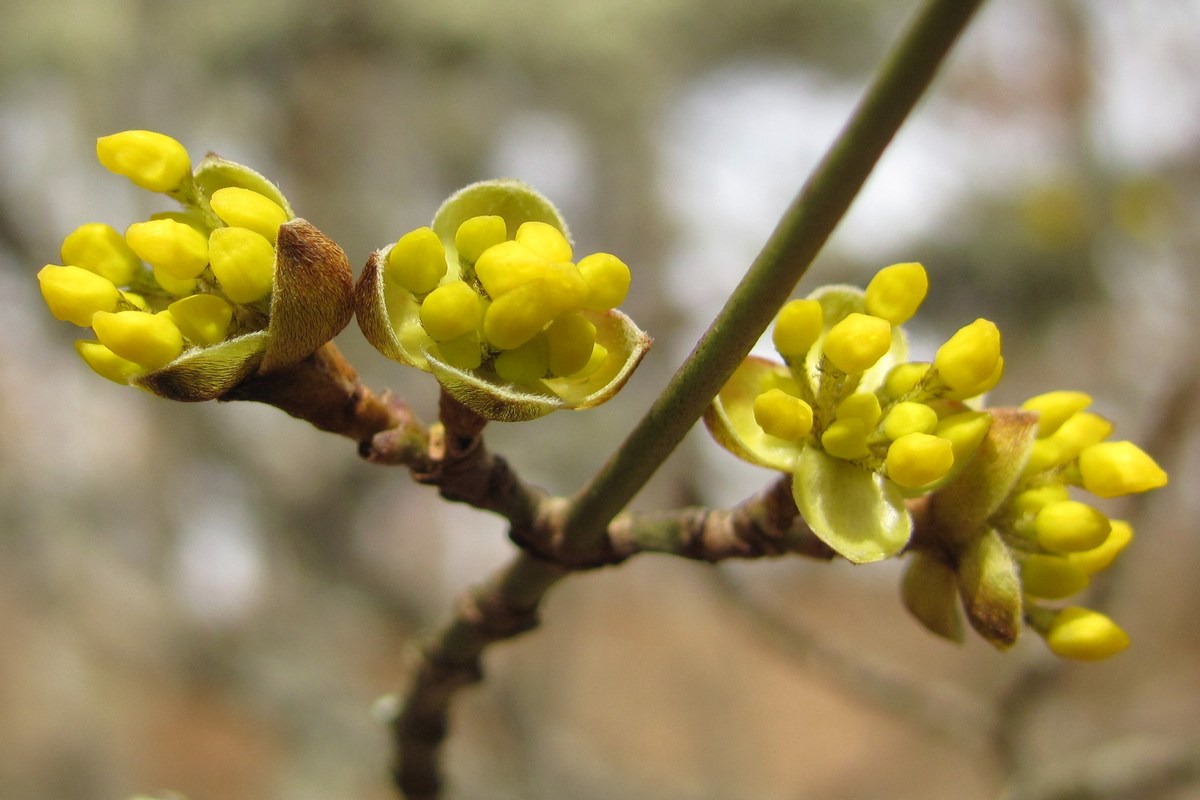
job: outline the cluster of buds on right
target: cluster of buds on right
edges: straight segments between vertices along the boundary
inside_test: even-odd
[[[983,409],[981,395],[995,385],[1003,372],[999,331],[983,318],[963,327],[939,348],[931,363],[905,361],[905,338],[899,326],[914,314],[928,291],[925,269],[905,262],[880,270],[864,291],[842,286],[826,287],[784,306],[773,329],[773,341],[785,364],[752,357],[741,365],[710,407],[705,421],[719,443],[746,461],[791,473],[796,508],[813,532],[839,554],[859,564],[911,551],[902,587],[908,610],[931,631],[955,640],[963,638],[962,609],[976,631],[999,648],[1013,644],[1024,624],[1043,636],[1054,653],[1068,658],[1097,659],[1117,653],[1129,643],[1126,634],[1103,614],[1084,608],[1046,605],[1084,590],[1091,575],[1107,567],[1133,536],[1130,526],[1071,496],[1071,488],[1108,498],[1165,486],[1168,476],[1149,456],[1129,441],[1106,441],[1114,425],[1087,410],[1091,398],[1079,392],[1052,392],[1029,400],[1021,409]]]
[[[77,341],[76,349],[85,362],[100,375],[118,383],[135,385],[170,399],[193,401],[221,398],[249,378],[291,366],[313,353],[347,324],[352,313],[350,265],[341,249],[306,221],[296,218],[283,195],[272,183],[248,167],[209,154],[193,171],[185,148],[171,137],[151,131],[127,131],[98,139],[96,152],[102,165],[145,189],[172,197],[183,209],[157,213],[120,231],[104,223],[87,223],[67,236],[61,248],[62,265],[46,265],[38,274],[43,296],[55,317],[92,330],[96,338]]]
[[[630,284],[629,267],[610,253],[594,253],[575,262],[566,227],[551,203],[529,187],[516,181],[492,181],[472,185],[451,197],[437,213],[431,226],[410,231],[372,256],[358,285],[358,321],[365,335],[381,352],[397,361],[432,372],[447,392],[485,419],[514,421],[534,418],[559,408],[588,408],[606,400],[622,386],[647,349],[650,339],[616,308],[625,298]]]

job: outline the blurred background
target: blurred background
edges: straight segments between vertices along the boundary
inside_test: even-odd
[[[570,0],[314,1],[0,0],[0,313],[10,334],[0,354],[0,796],[7,800],[109,800],[174,789],[194,800],[388,799],[388,741],[375,702],[402,684],[409,645],[448,616],[454,598],[513,553],[496,519],[444,503],[401,471],[361,463],[352,444],[254,403],[177,405],[103,381],[75,358],[76,329],[49,316],[33,278],[76,225],[97,220],[120,228],[166,205],[95,163],[94,138],[126,128],[150,128],[254,167],[279,183],[296,210],[343,245],[357,269],[373,249],[426,222],[445,195],[473,180],[508,175],[530,181],[561,205],[582,253],[608,249],[632,265],[635,287],[626,308],[657,343],[623,394],[597,410],[488,429],[489,442],[530,480],[562,495],[574,491],[600,464],[684,358],[848,113],[872,69],[916,4],[878,0]],[[1101,665],[1058,664],[1033,635],[1002,655],[975,638],[958,647],[931,637],[899,607],[897,563],[860,567],[789,559],[712,567],[652,555],[567,581],[549,595],[541,629],[489,652],[486,683],[459,696],[446,758],[450,798],[713,800],[724,798],[1200,798],[1200,542],[1196,537],[1197,296],[1200,225],[1200,2],[1011,0],[988,4],[797,293],[830,281],[862,283],[889,262],[922,260],[932,278],[928,304],[911,326],[926,356],[957,327],[987,315],[1004,331],[1008,375],[992,398],[1002,405],[1051,388],[1079,388],[1172,473],[1168,490],[1103,508],[1135,523],[1136,543],[1087,597],[1131,631],[1133,648]],[[723,455],[696,431],[635,502],[643,508],[734,504],[773,477]],[[353,326],[338,340],[372,388],[397,390],[429,420],[437,397],[432,380],[376,356]]]

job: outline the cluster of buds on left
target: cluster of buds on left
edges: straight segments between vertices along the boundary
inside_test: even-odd
[[[999,330],[984,318],[963,327],[939,348],[931,363],[905,361],[906,341],[901,325],[913,315],[925,298],[929,282],[921,264],[903,263],[881,269],[864,290],[843,286],[826,287],[784,306],[776,321],[772,338],[783,364],[752,356],[741,365],[713,403],[704,419],[717,441],[744,460],[792,474],[793,498],[808,527],[837,553],[856,563],[880,560],[909,549],[912,555],[902,586],[907,609],[931,631],[958,641],[962,636],[962,611],[982,637],[1002,648],[1013,644],[1024,623],[1043,636],[1056,655],[1093,660],[1117,653],[1129,643],[1126,634],[1103,614],[1076,606],[1057,608],[1045,604],[1085,589],[1091,575],[1107,567],[1132,536],[1131,528],[1070,495],[1083,490],[1103,498],[1151,490],[1167,484],[1167,474],[1133,442],[1106,440],[1114,425],[1086,409],[1091,398],[1079,392],[1053,392],[1031,399],[1020,409],[983,409],[981,395],[998,383],[1003,371]]]
[[[61,249],[62,265],[46,265],[38,274],[42,293],[53,315],[94,332],[95,338],[76,342],[77,352],[97,373],[116,382],[135,385],[172,400],[196,401],[220,398],[248,379],[289,367],[308,357],[343,328],[353,314],[350,265],[341,249],[309,223],[296,217],[279,189],[252,169],[210,154],[193,169],[185,148],[173,138],[155,132],[133,130],[99,138],[96,151],[101,164],[142,188],[174,198],[183,209],[158,213],[121,231],[101,223],[84,224],[66,237]]]

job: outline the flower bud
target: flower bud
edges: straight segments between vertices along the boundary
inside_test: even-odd
[[[93,315],[98,312],[116,310],[122,294],[111,281],[82,267],[72,266],[45,265],[38,273],[40,289],[50,311],[57,319],[71,322],[81,327],[91,326]]]
[[[868,314],[885,319],[893,325],[903,324],[913,316],[925,298],[928,288],[928,280],[925,269],[918,263],[900,263],[883,268],[870,281],[865,292],[866,309]]]
[[[823,312],[819,301],[811,299],[792,300],[783,307],[776,318],[772,336],[776,350],[787,360],[803,357],[817,340],[823,329]]]
[[[494,369],[501,379],[519,384],[531,384],[545,377],[549,368],[549,349],[545,334],[539,333],[518,347],[498,353],[494,362]]]
[[[1168,481],[1168,476],[1151,457],[1130,441],[1099,442],[1087,447],[1079,454],[1079,465],[1083,488],[1100,497],[1106,498],[1147,491],[1165,486]]]
[[[475,272],[485,291],[494,300],[519,287],[542,277],[548,265],[546,261],[524,245],[514,240],[509,240],[489,248],[480,255],[475,265]]]
[[[904,398],[913,394],[929,372],[931,368],[931,364],[924,362],[905,362],[896,365],[890,370],[884,380],[883,391],[888,398]]]
[[[198,345],[214,345],[225,340],[228,334],[232,320],[233,308],[229,303],[217,295],[209,294],[199,294],[185,297],[170,304],[167,308],[172,318],[185,338]]]
[[[926,404],[908,401],[904,401],[896,404],[890,409],[883,423],[883,432],[886,437],[894,441],[907,434],[914,433],[920,433],[927,434],[932,433],[938,424],[937,413]]]
[[[861,420],[867,429],[873,429],[879,421],[882,414],[880,403],[876,395],[872,392],[855,392],[838,404],[835,413],[835,419],[856,419]]]
[[[1090,582],[1088,576],[1084,571],[1064,557],[1034,553],[1026,555],[1021,565],[1021,581],[1023,591],[1030,596],[1047,599],[1061,599],[1075,594],[1086,588]]]
[[[288,212],[277,203],[260,193],[249,189],[234,186],[220,189],[213,193],[210,199],[210,205],[219,218],[230,226],[250,229],[272,242],[276,240],[279,227],[289,219]]]
[[[936,436],[947,440],[951,443],[955,463],[961,463],[978,449],[988,432],[992,423],[992,417],[989,413],[981,411],[966,411],[948,416],[938,421],[932,432]]]
[[[1111,529],[1106,539],[1098,546],[1091,549],[1067,554],[1067,560],[1087,574],[1091,575],[1106,569],[1128,545],[1133,537],[1133,528],[1128,522],[1121,520],[1110,520]]]
[[[270,294],[274,279],[275,265],[275,250],[267,238],[246,228],[226,227],[213,230],[209,238],[209,249],[213,274],[228,298],[235,303],[246,304],[258,301]]]
[[[188,224],[165,218],[131,224],[125,234],[126,241],[137,255],[155,268],[178,280],[187,280],[197,278],[209,263],[209,243],[206,236]]]
[[[145,371],[142,366],[126,359],[119,357],[99,341],[78,340],[74,343],[76,351],[89,367],[98,374],[107,379],[116,383],[126,385],[133,377]]]
[[[131,130],[99,138],[96,145],[97,156],[102,165],[111,171],[124,176],[140,187],[155,192],[169,192],[179,188],[190,175],[191,165],[185,148],[173,138],[160,133],[142,130]]]
[[[84,268],[107,279],[117,286],[128,286],[143,266],[141,261],[118,231],[108,225],[100,223],[89,223],[81,226],[67,236],[62,245],[61,252],[63,263]]]
[[[978,319],[957,332],[936,352],[934,366],[943,381],[954,391],[966,396],[972,396],[983,391],[995,374],[1000,364],[1001,336],[995,324],[985,319]]]
[[[1038,437],[1043,438],[1051,435],[1068,419],[1091,404],[1092,398],[1085,393],[1077,391],[1059,390],[1041,394],[1028,399],[1021,405],[1022,409],[1032,411],[1038,414]]]
[[[555,319],[545,331],[545,335],[548,345],[548,362],[550,374],[556,377],[568,377],[578,372],[586,366],[591,358],[596,342],[596,326],[579,313],[570,312]]]
[[[92,326],[100,342],[118,356],[148,369],[159,369],[179,356],[183,348],[182,334],[169,314],[152,314],[140,311],[122,311],[117,313],[99,312],[93,317]]]
[[[1045,634],[1046,643],[1052,652],[1061,657],[1082,660],[1101,660],[1112,656],[1127,648],[1130,642],[1128,635],[1108,617],[1098,612],[1080,607],[1068,607],[1057,613]]]
[[[887,476],[896,483],[907,488],[919,488],[942,478],[949,472],[954,462],[953,448],[949,441],[926,433],[908,433],[895,440],[888,448],[886,459]]]
[[[631,275],[628,266],[619,259],[609,253],[595,253],[581,259],[576,266],[588,286],[588,295],[582,307],[595,311],[602,311],[618,307],[625,300],[631,283]]]
[[[420,306],[419,317],[421,324],[432,339],[439,342],[454,339],[476,330],[481,322],[479,296],[466,282],[457,280],[438,287],[429,293]]]
[[[1110,534],[1110,522],[1104,514],[1082,502],[1067,500],[1046,505],[1035,515],[1034,526],[1039,544],[1048,550],[1058,553],[1067,553],[1090,550],[1101,545]]]
[[[773,388],[757,396],[754,401],[753,408],[754,419],[764,432],[772,436],[789,441],[797,441],[807,436],[813,425],[813,413],[811,407],[803,400],[777,388]]]
[[[530,250],[543,260],[551,262],[570,262],[572,258],[572,248],[570,244],[560,231],[552,225],[538,221],[529,221],[521,224],[515,233],[514,240]]]
[[[847,316],[831,328],[824,341],[823,353],[836,368],[848,374],[862,372],[873,366],[890,349],[892,341],[891,325],[884,319],[855,312]]]
[[[507,228],[503,217],[495,215],[480,215],[466,220],[459,226],[455,234],[455,246],[460,257],[467,262],[472,263],[476,262],[484,251],[507,240]]]
[[[423,295],[435,289],[447,271],[446,253],[438,236],[428,226],[404,233],[388,253],[384,277],[415,295]]]
[[[853,418],[848,418],[835,421],[821,434],[821,445],[825,452],[836,458],[849,461],[866,457],[870,453],[866,443],[869,431],[866,425],[861,419]]]

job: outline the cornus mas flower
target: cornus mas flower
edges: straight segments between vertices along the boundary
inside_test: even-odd
[[[181,210],[163,212],[129,226],[123,233],[103,223],[86,223],[67,236],[62,246],[62,265],[46,265],[38,274],[43,296],[55,317],[92,330],[95,338],[77,341],[76,349],[88,365],[111,381],[132,384],[171,399],[195,401],[221,397],[248,378],[282,369],[303,360],[343,328],[352,314],[350,268],[344,252],[307,222],[296,218],[285,198],[273,184],[249,168],[210,154],[192,171],[190,159],[179,141],[151,131],[127,131],[98,139],[96,152],[102,165],[144,189],[165,194],[180,203]]]
[[[755,357],[745,360],[715,400],[704,419],[718,442],[747,461],[794,474],[793,492],[798,508],[813,531],[836,551],[853,562],[869,562],[895,555],[909,542],[913,524],[905,499],[926,493],[949,480],[980,444],[990,424],[990,417],[964,403],[994,385],[1002,371],[999,333],[992,323],[981,319],[963,328],[939,349],[933,363],[905,362],[906,340],[901,326],[917,311],[929,287],[923,266],[904,262],[881,270],[864,291],[850,286],[823,287],[806,299],[791,301],[780,311],[772,334],[783,364]]]
[[[624,300],[630,284],[629,268],[613,255],[598,252],[575,261],[567,229],[552,204],[529,187],[516,181],[489,181],[468,186],[445,202],[430,226],[413,230],[371,256],[357,287],[357,316],[361,329],[375,347],[392,359],[433,373],[446,392],[486,419],[527,420],[560,408],[587,408],[607,400],[623,385],[649,346],[649,338],[615,307]]]
[[[828,287],[782,308],[772,335],[784,365],[752,357],[742,365],[711,406],[705,420],[719,442],[745,460],[793,474],[793,494],[801,514],[813,531],[840,554],[855,562],[878,560],[908,548],[912,554],[901,587],[906,608],[929,630],[956,641],[963,638],[963,610],[976,631],[999,648],[1014,643],[1024,623],[1043,636],[1053,653],[1068,658],[1094,660],[1114,655],[1128,645],[1128,636],[1109,617],[1078,606],[1052,605],[1081,591],[1132,541],[1132,528],[1075,496],[1087,492],[1104,499],[1165,486],[1168,477],[1153,459],[1130,441],[1108,441],[1113,423],[1087,410],[1092,398],[1080,392],[1054,391],[1030,399],[1019,409],[980,410],[977,396],[996,383],[1002,371],[999,332],[983,319],[962,328],[939,349],[932,363],[904,362],[904,337],[898,326],[914,313],[928,288],[924,270],[914,263],[882,269],[864,292],[847,287]]]

